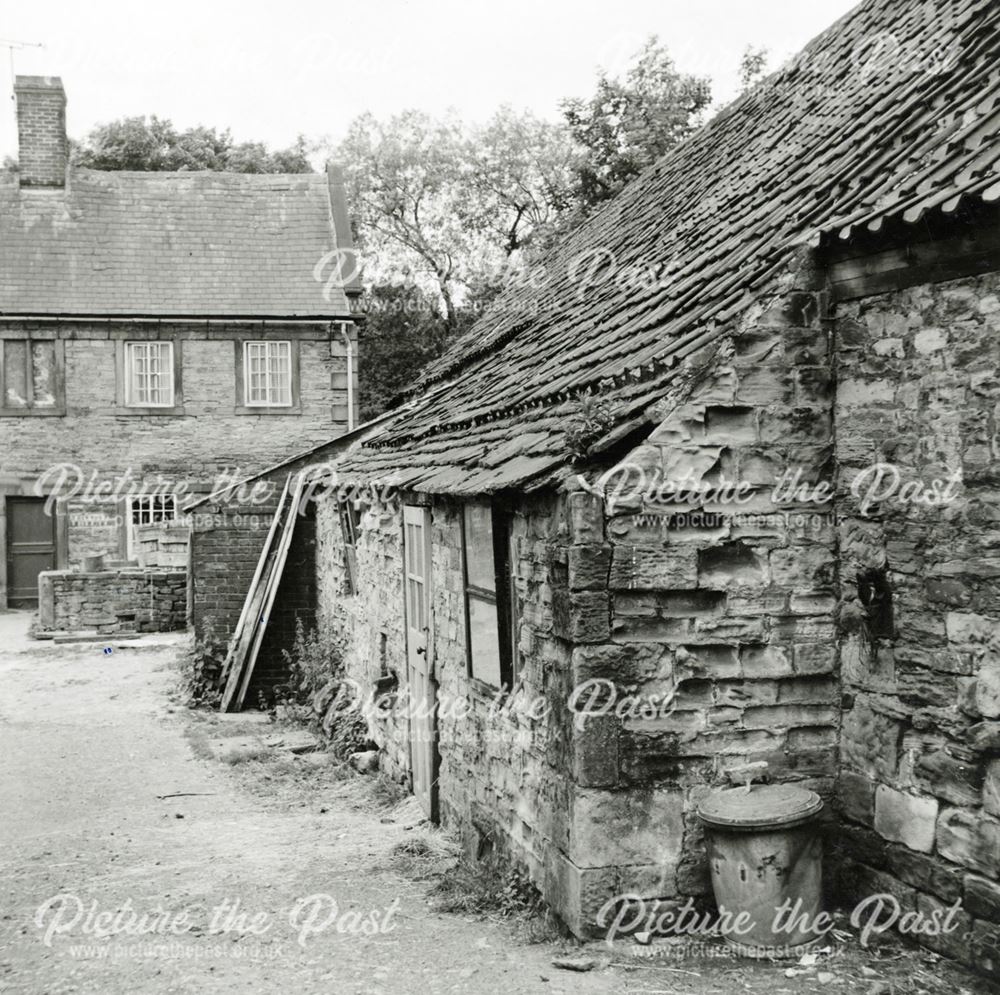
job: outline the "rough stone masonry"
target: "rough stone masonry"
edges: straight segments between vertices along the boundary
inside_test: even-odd
[[[932,944],[963,961],[996,973],[1000,911],[1000,691],[996,661],[1000,613],[996,494],[999,280],[995,275],[954,281],[832,305],[806,266],[788,276],[782,296],[752,310],[729,340],[704,350],[660,407],[657,428],[603,476],[603,496],[592,479],[579,479],[557,492],[512,497],[521,681],[502,708],[468,675],[460,499],[402,497],[430,504],[432,524],[433,658],[439,701],[441,819],[461,833],[472,857],[497,849],[525,866],[555,909],[578,935],[594,932],[603,903],[625,891],[665,906],[710,895],[702,830],[694,812],[707,791],[741,779],[747,763],[765,763],[767,777],[813,787],[827,800],[828,877],[847,900],[889,890],[906,910],[930,911],[961,899],[961,930]],[[347,634],[347,671],[377,702],[376,681],[393,674],[402,682],[406,649],[402,598],[403,552],[399,505],[368,505],[357,540],[357,583],[350,587],[336,501],[330,496],[317,509],[319,621]],[[878,463],[893,464],[905,480],[947,481],[961,470],[959,499],[945,506],[889,499],[860,508],[868,492],[852,484]],[[657,717],[573,714],[572,689],[594,679],[611,683],[619,695],[673,700],[668,714]],[[409,771],[409,724],[389,708],[373,713],[370,729],[390,773],[404,781]],[[664,502],[656,487],[692,479],[707,494],[724,479],[746,484],[739,500]],[[443,704],[457,699],[471,705],[455,715]]]

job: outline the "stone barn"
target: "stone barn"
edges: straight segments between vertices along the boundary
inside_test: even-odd
[[[495,852],[522,866],[577,935],[599,930],[605,904],[624,893],[665,904],[710,894],[698,803],[710,789],[754,776],[808,785],[828,800],[827,876],[846,899],[890,891],[906,911],[930,912],[960,901],[960,930],[922,941],[988,974],[1000,976],[1000,177],[1000,6],[987,0],[867,0],[627,187],[546,259],[545,280],[507,290],[472,330],[418,378],[404,407],[336,463],[340,484],[316,504],[317,618],[348,636],[348,672],[375,707],[369,723],[386,771],[410,784],[431,817],[461,832],[471,859]]]

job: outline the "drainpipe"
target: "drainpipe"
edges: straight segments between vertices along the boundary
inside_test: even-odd
[[[352,341],[348,330],[351,322],[340,322],[340,331],[346,347],[347,406],[347,431],[353,431],[355,426],[354,407],[353,362],[354,355]]]

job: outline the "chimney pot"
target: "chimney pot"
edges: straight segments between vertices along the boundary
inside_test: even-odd
[[[19,148],[19,182],[21,187],[61,188],[65,185],[68,156],[65,115],[66,97],[60,77],[16,76],[14,86],[17,108]]]

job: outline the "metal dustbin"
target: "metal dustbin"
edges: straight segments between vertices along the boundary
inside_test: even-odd
[[[822,899],[822,845],[815,821],[824,806],[819,794],[803,788],[785,784],[734,788],[714,792],[699,806],[699,815],[707,830],[708,850],[713,888],[720,915],[720,932],[728,943],[747,956],[763,957],[796,956],[821,937],[815,930]],[[740,912],[748,913],[739,921],[736,917]]]

